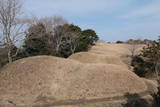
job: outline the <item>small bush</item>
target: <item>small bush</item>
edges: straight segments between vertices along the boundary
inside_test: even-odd
[[[118,44],[125,43],[123,41],[119,41],[115,42]]]
[[[135,72],[138,76],[143,77],[152,76],[154,74],[153,70],[154,70],[153,66],[155,65],[151,62],[145,61],[142,57],[138,56],[134,56],[132,59],[132,63],[131,64],[134,68],[133,72],[134,70],[134,74]]]
[[[154,76],[154,75],[158,77],[160,73],[160,41],[158,40],[159,41],[155,41],[150,44],[148,44],[148,46],[143,48],[142,52],[138,56],[134,56],[132,59],[132,64],[131,64],[134,68],[134,72],[141,77],[150,77]]]

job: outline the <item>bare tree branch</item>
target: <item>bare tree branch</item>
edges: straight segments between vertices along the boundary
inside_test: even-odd
[[[19,40],[18,35],[22,34],[20,32],[22,27],[21,25],[17,23],[17,20],[19,16],[21,13],[21,9],[22,5],[20,1],[21,0],[0,0],[0,23],[1,29],[2,34],[0,35],[1,37],[2,38],[0,43],[4,45],[8,52],[8,58],[9,62],[12,62],[12,49],[15,44],[14,43]]]

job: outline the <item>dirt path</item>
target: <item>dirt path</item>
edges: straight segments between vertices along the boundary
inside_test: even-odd
[[[33,107],[49,107],[58,106],[62,106],[77,105],[83,104],[96,103],[105,102],[109,103],[113,102],[111,103],[116,102],[124,102],[125,100],[134,101],[138,101],[146,96],[150,95],[149,94],[149,93],[148,91],[144,91],[146,92],[142,92],[137,94],[129,94],[129,93],[124,96],[119,96],[107,98],[101,98],[91,99],[87,99],[71,100],[66,100],[58,101],[53,103],[47,104],[41,104],[33,105]]]

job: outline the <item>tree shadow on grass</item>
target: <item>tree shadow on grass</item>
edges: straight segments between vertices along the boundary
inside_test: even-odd
[[[150,104],[149,103],[149,102],[142,98],[137,94],[133,94],[127,93],[124,95],[127,100],[127,103],[122,105],[124,106],[122,107],[155,107],[153,106]]]

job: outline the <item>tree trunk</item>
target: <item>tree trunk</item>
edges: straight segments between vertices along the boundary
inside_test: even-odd
[[[157,79],[159,79],[159,72],[158,68],[159,64],[157,63],[155,63],[155,71]]]
[[[60,52],[59,51],[59,45],[57,45],[56,48],[56,53]]]
[[[12,59],[11,50],[10,48],[8,51],[8,59],[9,63],[12,63]]]

